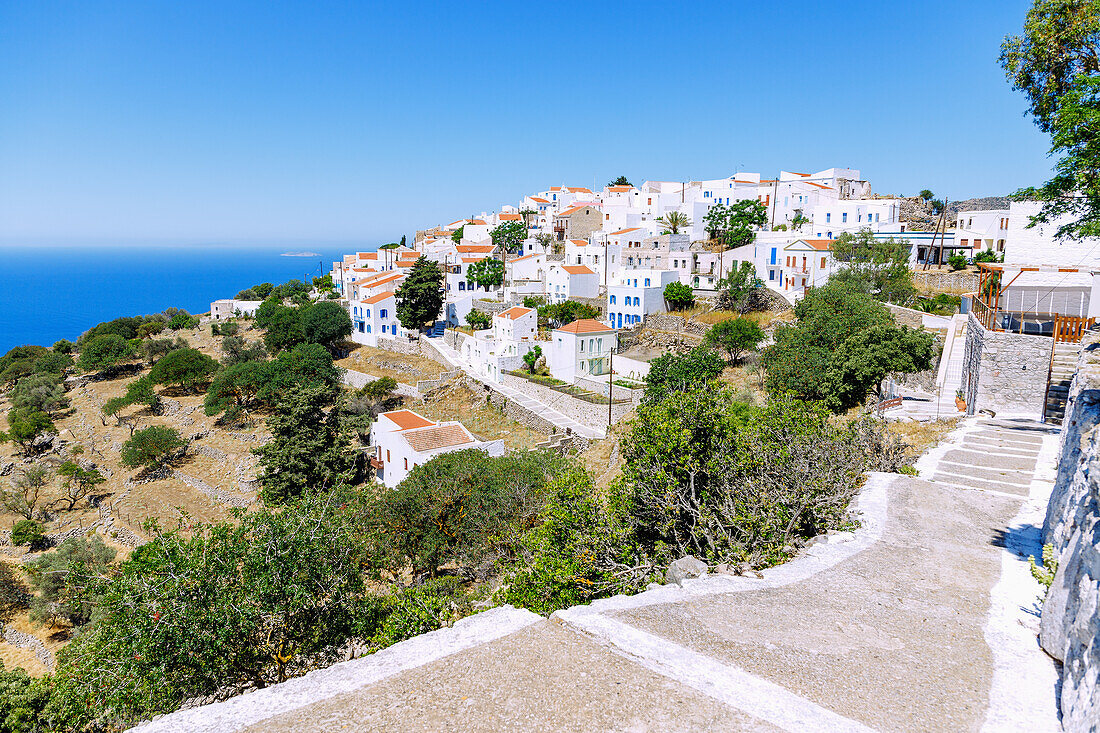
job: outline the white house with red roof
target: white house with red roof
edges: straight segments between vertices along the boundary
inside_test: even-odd
[[[372,347],[377,347],[380,339],[391,339],[406,335],[405,330],[401,327],[396,314],[396,299],[393,291],[384,291],[360,300],[349,300],[348,308],[352,321],[352,341]]]
[[[552,331],[547,356],[547,363],[552,376],[567,383],[573,383],[579,378],[610,374],[611,349],[617,348],[617,332],[615,328],[594,319],[581,319]]]
[[[572,265],[553,262],[547,266],[546,289],[546,298],[549,303],[559,303],[569,299],[584,298],[595,298],[599,296],[599,277],[595,271],[585,265]]]
[[[492,456],[504,455],[505,447],[502,441],[482,442],[474,436],[458,421],[436,422],[410,410],[398,410],[380,414],[371,427],[370,436],[371,455],[370,462],[376,472],[376,478],[390,488],[398,486],[415,467],[425,464],[438,455],[468,449],[480,449]]]
[[[799,239],[783,247],[778,281],[770,280],[767,285],[782,292],[788,299],[795,300],[801,298],[807,287],[822,287],[837,268],[837,262],[833,256],[833,239]]]
[[[459,333],[456,349],[467,370],[480,377],[493,381],[499,382],[507,371],[518,369],[522,364],[523,356],[536,347],[537,325],[537,310],[522,306],[515,306],[493,316],[491,329],[476,331],[471,335]]]

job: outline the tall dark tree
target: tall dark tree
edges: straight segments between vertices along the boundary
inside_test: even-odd
[[[421,256],[414,264],[409,274],[395,293],[397,316],[402,326],[409,330],[420,330],[439,316],[444,301],[443,274],[440,264]]]
[[[615,186],[633,186],[625,176],[621,175],[608,183],[608,187]]]
[[[494,245],[503,247],[509,252],[515,252],[519,250],[527,236],[526,227],[522,221],[510,221],[498,225],[494,229],[489,232]]]
[[[332,302],[320,302],[302,309],[300,316],[303,335],[306,342],[318,344],[332,351],[336,343],[350,336],[352,332],[352,325],[350,317],[346,309]]]
[[[321,386],[312,385],[291,389],[282,396],[266,422],[272,437],[268,443],[253,451],[259,456],[261,496],[268,505],[282,504],[308,493],[326,490],[343,484],[351,478],[354,462],[348,437],[340,428],[338,410],[325,411],[331,400],[331,394]]]

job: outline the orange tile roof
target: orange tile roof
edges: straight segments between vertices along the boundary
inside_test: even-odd
[[[380,417],[386,417],[396,424],[400,430],[406,430],[434,426],[438,424],[410,410],[399,410],[380,414]]]
[[[569,192],[574,193],[593,193],[590,189],[583,187],[565,187]]]
[[[568,274],[595,274],[595,272],[587,267],[582,265],[564,265],[563,268]]]
[[[568,333],[595,333],[614,332],[615,329],[593,319],[580,319],[558,329],[557,330]]]
[[[618,192],[626,192],[631,190],[632,186],[609,186],[608,189],[609,191]]]
[[[483,255],[479,257],[461,257],[463,263],[472,263],[481,261],[488,258],[488,255]]]
[[[570,242],[577,246],[582,247],[587,246],[588,242],[587,240],[571,239]]]
[[[519,214],[506,213],[498,214],[498,219],[506,221],[510,221],[521,220],[522,216]]]
[[[507,318],[511,320],[514,320],[523,316],[529,313],[535,313],[534,309],[521,306],[516,306],[496,315],[495,317]]]
[[[587,204],[573,206],[559,213],[558,216],[568,216],[576,212],[581,209],[590,206]]]
[[[550,203],[548,200],[540,197],[537,197],[531,196],[530,199],[538,203]]]
[[[409,261],[398,261],[396,264],[397,267],[402,268],[410,268],[416,265],[415,261]]]
[[[543,256],[539,254],[532,254],[510,259],[507,261],[509,264],[515,262],[522,261],[541,256]]]
[[[416,451],[421,453],[443,448],[473,443],[475,442],[466,430],[458,423],[446,425],[439,425],[404,431],[402,434],[408,444]]]
[[[486,222],[482,220],[478,219],[476,220],[470,220],[466,223],[473,225],[486,225]]]
[[[458,245],[456,248],[459,253],[490,253],[495,249],[495,245]]]
[[[626,228],[612,233],[608,236],[614,236],[624,234],[635,231],[637,231],[641,228],[637,227],[630,228]]]
[[[363,303],[368,304],[373,304],[389,298],[393,298],[395,293],[389,292],[383,292],[370,297],[362,301]]]
[[[375,252],[357,252],[355,256],[359,259],[377,259],[379,253]]]
[[[799,173],[795,172],[794,175],[797,175],[803,177],[808,177],[811,175],[809,174],[803,173]]]
[[[827,239],[804,239],[806,240],[801,240],[815,249],[822,251],[828,251],[832,249],[833,240]]]
[[[833,189],[829,186],[808,181],[804,183],[823,189],[827,190],[831,190]]]

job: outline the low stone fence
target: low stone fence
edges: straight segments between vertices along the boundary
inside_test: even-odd
[[[610,391],[612,400],[619,402],[627,402],[637,405],[641,400],[644,390],[624,387],[620,385],[610,386],[607,381],[584,378],[577,378],[577,386],[607,398]]]
[[[416,390],[422,395],[432,389],[436,388],[462,374],[462,370],[454,370],[440,373],[438,377],[434,379],[422,380],[418,380],[416,384]]]
[[[526,394],[581,424],[597,430],[606,430],[608,423],[608,408],[606,404],[591,403],[522,378],[504,374],[501,380],[501,384]],[[613,424],[618,422],[633,409],[633,404],[629,403],[612,404],[611,418]]]
[[[474,299],[472,304],[474,308],[482,312],[492,315],[505,311],[513,305],[507,301],[484,300]]]
[[[704,336],[709,329],[708,325],[688,320],[683,317],[665,313],[658,313],[645,316],[645,326],[650,329],[669,332],[685,333],[700,337]]]
[[[913,285],[920,291],[954,294],[961,294],[975,292],[978,288],[978,277],[976,273],[963,271],[952,272],[946,271],[931,271],[915,270],[912,274]]]
[[[1056,481],[1048,506],[1042,534],[1042,543],[1051,545],[1058,560],[1057,572],[1043,604],[1040,628],[1040,643],[1049,654],[1062,663],[1061,708],[1063,729],[1068,730],[1093,730],[1100,717],[1100,599],[1100,483],[1095,479],[1100,473],[1100,335],[1090,333],[1085,337],[1077,371],[1072,382],[1066,409]]]
[[[500,410],[509,418],[527,427],[549,436],[561,431],[555,425],[539,415],[531,411],[500,393],[484,387],[487,391],[487,399],[489,404]]]
[[[369,383],[376,380],[377,377],[350,369],[345,369],[342,378],[343,383],[357,389],[365,386]],[[409,385],[399,381],[394,391],[400,395],[410,397],[419,397],[420,393],[415,386]]]
[[[919,329],[923,327],[936,328],[946,328],[951,316],[939,316],[912,309],[899,306],[889,303],[884,303],[893,316],[896,324]]]

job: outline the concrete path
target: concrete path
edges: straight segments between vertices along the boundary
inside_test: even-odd
[[[920,460],[918,477],[872,473],[856,502],[861,524],[855,532],[833,534],[790,562],[753,577],[714,575],[568,609],[546,619],[504,606],[439,631],[269,689],[165,717],[144,726],[143,731],[519,730],[940,731],[945,730],[1056,731],[1054,666],[1035,643],[1038,586],[1027,573],[1026,553],[1038,553],[1036,526],[1052,481],[1058,435],[1037,423],[967,420],[943,443]]]
[[[576,421],[548,405],[520,391],[492,381],[468,370],[458,353],[441,339],[429,339],[428,343],[436,349],[448,364],[463,370],[467,375],[518,404],[554,425],[563,432],[569,431],[590,438],[603,439],[606,435],[606,430],[593,428]]]

